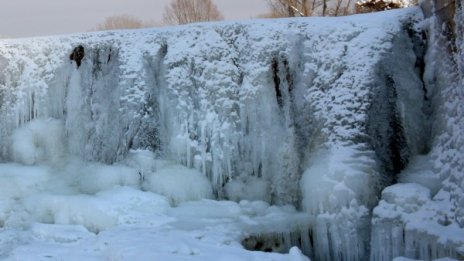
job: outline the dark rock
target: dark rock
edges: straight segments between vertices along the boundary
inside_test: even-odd
[[[81,45],[80,45],[76,47],[70,55],[70,60],[75,61],[77,65],[78,69],[80,67],[82,59],[84,58],[85,54],[84,47]]]

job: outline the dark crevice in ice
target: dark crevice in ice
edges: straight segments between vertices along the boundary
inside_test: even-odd
[[[83,46],[82,45],[78,45],[80,46],[75,47],[72,53],[70,54],[69,59],[76,62],[78,69],[81,65],[81,62],[85,55],[85,51]]]
[[[287,93],[290,94],[293,88],[293,78],[290,69],[288,60],[285,58],[274,58],[272,61],[271,68],[273,76],[273,80],[276,98],[278,104],[281,108],[283,106],[284,100]]]
[[[241,241],[242,246],[246,249],[251,251],[273,252],[278,253],[288,253],[290,249],[295,246],[299,248],[307,257],[313,258],[311,249],[313,249],[310,233],[307,228],[296,231],[282,232],[274,232],[253,234],[248,236]],[[306,245],[311,242],[311,246]]]

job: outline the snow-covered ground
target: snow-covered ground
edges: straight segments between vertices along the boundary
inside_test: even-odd
[[[295,231],[308,226],[309,216],[303,213],[298,213],[293,207],[275,207],[261,201],[250,202],[245,200],[240,202],[204,200],[189,202],[177,202],[176,207],[170,207],[170,199],[161,195],[142,190],[122,176],[131,174],[128,166],[126,172],[113,166],[96,165],[91,166],[71,164],[61,171],[47,167],[31,167],[14,164],[0,164],[1,193],[0,208],[2,226],[0,237],[0,257],[9,260],[307,260],[296,247],[287,255],[244,250],[240,240],[247,238],[250,234]],[[69,166],[76,173],[76,166],[85,167],[79,171],[90,179],[83,182],[79,176],[67,181],[63,180]],[[178,179],[177,186],[171,188],[171,193],[195,187],[192,183],[182,185],[182,179]],[[82,190],[87,191],[94,180],[93,188],[104,185],[113,187],[85,195]],[[271,246],[277,251],[286,251],[290,247],[279,241],[282,245]],[[176,174],[190,176],[191,170],[180,167]],[[162,173],[163,168],[158,172],[152,173],[154,177]]]
[[[195,24],[186,26],[145,30],[100,32],[65,36],[0,40],[0,259],[17,260],[308,260],[296,247],[315,260],[386,260],[398,256],[413,258],[462,257],[463,235],[459,202],[450,200],[449,195],[463,189],[454,180],[463,178],[459,154],[448,149],[450,129],[458,141],[462,140],[453,128],[435,128],[431,120],[448,113],[457,124],[463,120],[434,95],[444,86],[433,62],[439,53],[427,52],[420,31],[434,23],[425,23],[418,8],[339,18],[311,18]],[[78,45],[83,47],[85,55],[79,67],[69,56]],[[428,61],[423,79],[421,59]],[[447,167],[452,174],[441,172],[440,167]]]

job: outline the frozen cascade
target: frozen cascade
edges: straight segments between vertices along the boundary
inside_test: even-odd
[[[9,161],[10,136],[17,127],[36,118],[55,118],[63,121],[66,135],[66,146],[68,153],[86,160],[112,163],[122,160],[130,149],[147,148],[164,158],[171,159],[202,171],[211,181],[218,197],[228,197],[223,188],[227,183],[235,180],[246,183],[252,176],[271,192],[266,200],[280,204],[298,203],[300,197],[298,181],[307,165],[322,151],[348,147],[347,161],[352,154],[364,158],[356,169],[360,176],[366,175],[377,181],[376,158],[365,129],[370,121],[368,115],[377,83],[383,84],[384,79],[374,79],[381,58],[389,55],[394,35],[403,29],[401,23],[385,26],[378,18],[378,25],[372,24],[368,19],[354,22],[334,23],[330,20],[320,22],[329,29],[322,32],[306,21],[287,21],[244,24],[197,25],[167,30],[101,33],[19,40],[5,40],[1,47],[2,66],[1,83],[1,137],[3,161]],[[79,67],[67,58],[74,47],[83,44],[86,56]],[[373,192],[352,187],[356,193],[360,193],[359,204],[366,203]],[[414,12],[408,11],[390,15],[405,20]],[[324,48],[328,43],[339,43],[331,49]],[[365,37],[372,38],[374,42],[363,41]],[[385,30],[396,33],[387,36]],[[183,41],[178,41],[178,35],[182,35]],[[315,212],[325,212],[322,207]],[[347,206],[351,199],[341,205]],[[331,208],[324,201],[323,206]]]
[[[463,150],[464,110],[463,105],[464,93],[463,68],[464,60],[463,29],[463,10],[462,1],[423,1],[425,12],[429,17],[423,25],[426,31],[428,48],[425,57],[424,81],[430,103],[429,111],[432,123],[429,142],[430,150],[426,154],[415,157],[407,168],[399,176],[400,183],[386,188],[382,193],[382,199],[374,210],[372,222],[371,260],[391,260],[396,256],[424,260],[432,260],[449,256],[458,260],[464,259],[464,234],[463,189],[464,171]]]
[[[247,23],[232,22],[191,25],[166,29],[100,32],[67,36],[0,41],[0,161],[50,165],[58,169],[67,156],[70,162],[86,161],[103,174],[116,173],[110,185],[121,185],[160,193],[169,198],[174,205],[193,197],[241,200],[262,200],[278,205],[292,204],[309,214],[307,225],[287,231],[256,231],[255,236],[277,241],[287,252],[292,245],[299,245],[306,255],[317,260],[365,260],[382,244],[390,241],[391,257],[413,248],[414,242],[402,247],[398,240],[400,227],[389,223],[379,228],[374,219],[371,233],[371,211],[379,202],[379,195],[384,187],[396,182],[398,173],[407,165],[411,156],[429,151],[425,103],[421,72],[417,65],[423,43],[415,30],[415,23],[422,19],[419,8],[333,19],[296,19],[273,21],[260,20]],[[132,164],[132,153],[138,149],[148,149],[153,154],[146,157],[173,161],[195,170],[160,164],[142,169],[121,168],[119,172],[107,164]],[[176,190],[176,182],[165,177],[181,169],[187,176],[179,186],[187,189],[193,176],[201,181],[201,189],[189,191]],[[81,192],[95,193],[108,188],[86,175],[76,182]],[[77,196],[44,196],[27,201],[29,210],[36,204],[45,204],[51,199],[56,201],[79,200]],[[57,215],[51,218],[46,210],[37,210],[41,219],[67,222],[72,219],[55,206],[49,207]],[[60,147],[51,142],[36,142],[44,132],[57,133],[61,130],[63,142]],[[85,56],[79,67],[68,56],[79,44],[85,48]],[[22,136],[28,138],[35,154],[25,158],[14,156],[23,149]],[[98,220],[88,225],[93,232],[107,227]],[[388,239],[376,234],[391,228],[393,234]],[[81,213],[78,205],[70,213]],[[418,239],[411,233],[408,243]],[[381,260],[388,254],[370,257]]]

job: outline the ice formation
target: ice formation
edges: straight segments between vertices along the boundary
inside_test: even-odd
[[[383,260],[415,258],[430,259],[445,257],[460,259],[463,255],[463,151],[462,132],[463,40],[459,32],[452,59],[436,64],[439,56],[446,57],[437,20],[424,20],[419,7],[382,13],[327,19],[317,18],[195,24],[186,26],[146,30],[101,32],[64,36],[0,41],[0,249],[0,259],[25,260],[36,255],[59,258],[71,256],[77,260],[108,259],[129,260],[170,259],[214,260],[220,253],[233,260],[308,260],[303,254],[315,260]],[[78,45],[86,50],[79,66],[68,57]],[[462,33],[462,9],[458,9],[456,30]],[[458,68],[450,79],[446,71],[454,61]],[[249,250],[270,250],[287,254],[246,251],[241,243]]]
[[[460,260],[464,258],[463,204],[464,200],[463,183],[464,172],[463,149],[464,111],[462,106],[464,82],[463,66],[463,9],[461,1],[428,1],[431,5],[430,16],[422,25],[426,31],[428,48],[425,57],[424,83],[427,90],[429,117],[431,125],[429,151],[412,159],[410,164],[399,176],[399,182],[414,183],[414,185],[397,184],[384,190],[380,204],[373,210],[373,219],[371,260],[389,260],[397,256],[415,259],[430,260],[446,257],[450,257]],[[449,15],[446,8],[456,11],[454,17]],[[392,243],[385,246],[384,241]],[[413,195],[410,191],[417,191]]]

